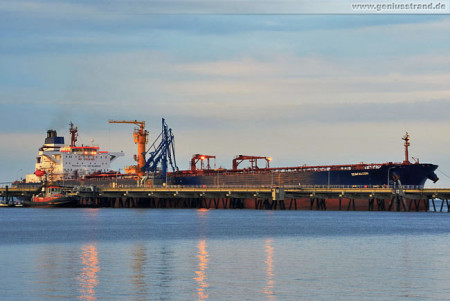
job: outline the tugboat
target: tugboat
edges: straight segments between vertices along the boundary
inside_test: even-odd
[[[58,186],[49,184],[47,185],[43,185],[40,192],[37,194],[32,196],[31,200],[22,200],[23,206],[28,207],[76,207],[78,203],[79,198],[75,195],[71,195],[71,191],[66,187]]]

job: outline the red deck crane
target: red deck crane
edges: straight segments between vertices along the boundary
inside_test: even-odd
[[[201,162],[200,166],[201,165],[200,169],[203,170],[204,168],[204,163],[205,159],[207,161],[206,168],[207,170],[211,169],[210,166],[210,159],[214,159],[217,157],[215,156],[210,155],[194,154],[191,160],[191,171],[196,171],[197,169],[196,163],[197,164],[199,160]]]
[[[232,164],[233,170],[237,170],[240,163],[246,160],[250,161],[251,167],[251,169],[256,169],[260,168],[257,166],[257,160],[260,159],[266,160],[266,168],[269,168],[269,164],[272,159],[271,157],[253,156],[242,155],[238,155],[233,159],[233,163]]]

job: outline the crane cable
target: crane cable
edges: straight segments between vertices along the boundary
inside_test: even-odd
[[[449,176],[439,169],[436,170],[438,171],[448,178],[450,178],[450,176]]]

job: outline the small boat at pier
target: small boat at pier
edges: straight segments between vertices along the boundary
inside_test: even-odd
[[[41,190],[38,194],[32,196],[31,200],[23,200],[22,202],[23,206],[28,207],[76,207],[78,203],[79,197],[72,195],[70,190],[66,187],[51,185],[48,186],[44,185]]]

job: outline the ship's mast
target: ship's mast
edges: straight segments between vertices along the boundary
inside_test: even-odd
[[[70,129],[69,129],[71,136],[71,142],[70,146],[73,147],[77,146],[76,145],[76,143],[78,136],[78,128],[73,126],[75,125],[71,122],[70,123]]]
[[[405,147],[405,159],[403,163],[406,164],[410,164],[408,150],[409,145],[410,147],[409,139],[410,141],[410,136],[408,132],[406,132],[406,135],[401,139],[405,141],[404,145]]]

